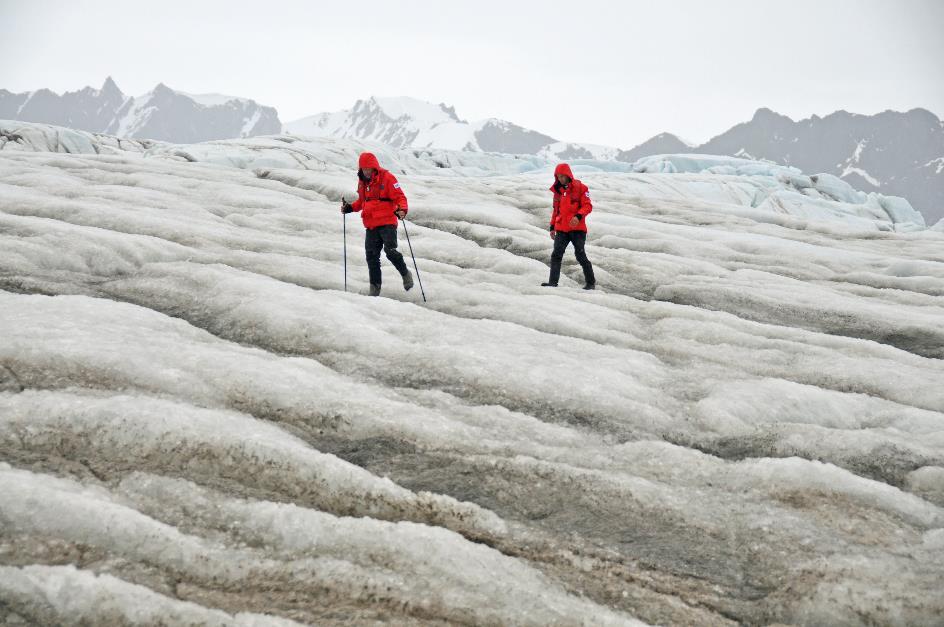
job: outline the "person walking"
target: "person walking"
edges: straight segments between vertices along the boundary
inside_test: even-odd
[[[360,154],[358,165],[358,197],[352,204],[342,200],[341,213],[360,212],[366,230],[365,239],[365,251],[369,274],[369,296],[378,296],[381,290],[382,276],[380,261],[380,252],[384,251],[388,259],[402,276],[404,290],[412,289],[414,283],[412,274],[407,267],[402,255],[397,249],[397,230],[398,218],[403,219],[408,212],[408,203],[406,197],[394,175],[381,167],[375,155],[369,152]]]
[[[550,189],[553,193],[553,208],[549,231],[554,243],[553,251],[551,256],[550,275],[548,281],[540,285],[547,287],[557,287],[560,275],[563,257],[568,244],[573,244],[576,258],[583,270],[585,282],[583,289],[594,290],[596,282],[592,265],[585,252],[587,229],[586,217],[592,210],[589,188],[579,180],[575,179],[570,166],[563,162],[555,167],[555,183]]]

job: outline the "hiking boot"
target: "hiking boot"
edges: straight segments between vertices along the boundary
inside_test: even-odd
[[[595,288],[595,282],[587,282],[583,288],[581,289],[588,290],[594,290]]]
[[[558,284],[556,283],[544,282],[540,284],[542,285],[540,286],[547,287],[558,287]]]
[[[412,274],[409,270],[406,270],[405,274],[402,275],[403,283],[404,290],[408,291],[414,286],[414,282]]]
[[[381,284],[370,284],[369,293],[370,296],[379,296],[381,289]]]

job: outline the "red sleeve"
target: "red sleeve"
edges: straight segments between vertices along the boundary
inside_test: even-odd
[[[408,212],[408,201],[395,176],[388,171],[387,174],[387,184],[389,187],[389,197],[395,202],[397,209]]]
[[[585,185],[581,185],[582,189],[580,190],[579,207],[577,213],[585,216],[592,211],[592,204],[588,187]]]

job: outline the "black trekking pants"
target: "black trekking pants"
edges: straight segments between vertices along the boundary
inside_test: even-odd
[[[574,248],[576,258],[583,270],[585,281],[590,284],[596,284],[592,266],[585,252],[586,232],[582,231],[571,231],[567,232],[557,231],[555,235],[553,253],[552,251],[549,283],[554,284],[558,283],[561,271],[562,260],[568,244],[572,243]]]
[[[397,249],[397,227],[393,225],[385,225],[366,230],[365,245],[366,259],[369,271],[369,280],[371,284],[381,285],[380,253],[382,249],[388,258],[401,275],[406,275],[407,267],[402,255]]]

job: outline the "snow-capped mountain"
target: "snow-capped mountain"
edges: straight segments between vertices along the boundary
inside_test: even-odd
[[[594,195],[586,246],[601,289],[579,290],[581,271],[568,251],[559,289],[539,287],[548,276],[551,163],[541,157],[380,147],[376,153],[410,197],[409,233],[428,301],[403,288],[385,259],[383,298],[368,298],[360,219],[339,213],[340,198],[353,192],[357,154],[370,145],[355,139],[263,137],[185,145],[128,142],[40,124],[3,122],[0,131],[0,624],[342,625],[371,623],[545,626],[938,624],[944,612],[944,329],[944,232],[922,229],[903,201],[858,191],[832,175],[807,176],[794,168],[730,157],[665,155],[636,162],[586,161],[574,167]]]
[[[367,100],[358,100],[352,109],[331,113],[323,113],[285,124],[283,130],[288,133],[318,137],[352,138],[382,143],[395,148],[413,147],[450,149],[455,150],[475,150],[474,135],[476,128],[465,121],[459,119],[454,109],[442,104],[436,105],[409,98],[371,98]]]
[[[869,116],[839,111],[823,117],[816,116],[795,122],[791,118],[763,108],[758,110],[750,121],[740,124],[699,146],[688,149],[694,152],[771,160],[777,163],[795,166],[807,172],[824,172],[834,174],[859,189],[907,197],[931,224],[944,217],[944,123],[929,111],[922,109],[900,112],[889,111]],[[678,152],[669,139],[671,150],[664,150],[662,145],[648,146],[651,141],[619,156],[623,160],[634,161],[647,153]]]
[[[100,89],[87,88],[59,95],[47,89],[18,94],[0,89],[0,119],[40,122],[126,138],[140,138],[185,143],[280,133],[281,123],[274,108],[260,105],[253,100],[216,94],[192,95],[176,91],[160,83],[151,92],[137,97],[125,96],[109,76]]]
[[[536,154],[557,141],[551,137],[503,120],[492,119],[470,122],[460,119],[453,108],[442,104],[436,105],[408,97],[388,98],[371,97],[366,100],[358,100],[352,109],[306,117],[284,125],[284,132],[304,136],[346,138],[380,142],[395,148],[425,148],[493,152],[512,154]]]

